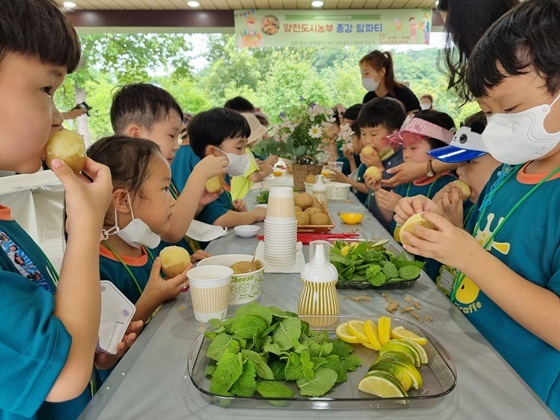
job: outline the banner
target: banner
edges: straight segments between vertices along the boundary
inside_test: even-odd
[[[402,44],[429,44],[429,37],[432,19],[432,9],[384,9],[358,10],[354,9],[340,10],[251,10],[234,10],[236,40],[240,47],[317,46],[315,47],[357,45]]]

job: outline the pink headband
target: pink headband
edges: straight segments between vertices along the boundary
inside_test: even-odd
[[[386,139],[392,142],[399,144],[403,144],[403,138],[401,134],[407,133],[411,133],[440,140],[448,144],[450,143],[454,135],[451,131],[444,129],[444,128],[420,118],[413,118],[407,123],[405,123],[399,132],[387,136]]]

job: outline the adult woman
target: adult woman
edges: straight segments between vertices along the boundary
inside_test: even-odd
[[[444,31],[446,35],[446,46],[444,52],[444,59],[448,72],[448,89],[454,89],[458,96],[466,102],[470,99],[468,89],[464,83],[464,72],[468,59],[476,44],[486,30],[500,17],[506,12],[518,4],[520,0],[472,0],[468,2],[456,0],[439,0],[438,9],[444,21]],[[447,164],[437,160],[431,160],[427,166],[411,163],[404,163],[388,171],[395,176],[387,180],[382,181],[382,186],[393,187],[408,182],[428,173],[433,175],[451,169],[455,169],[456,165],[452,164]]]
[[[397,99],[403,103],[407,113],[411,113],[420,110],[420,105],[417,97],[408,87],[396,81],[393,68],[393,60],[390,52],[382,52],[378,50],[374,50],[362,58],[359,63],[362,76],[362,85],[369,92],[364,96],[363,103],[368,103],[372,98],[388,96]]]

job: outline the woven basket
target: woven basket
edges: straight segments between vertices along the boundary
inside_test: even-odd
[[[313,175],[313,176],[321,174],[323,165],[317,164],[313,165],[305,164],[293,164],[292,168],[293,174],[294,187],[297,191],[301,191],[305,190],[305,180],[308,175]]]

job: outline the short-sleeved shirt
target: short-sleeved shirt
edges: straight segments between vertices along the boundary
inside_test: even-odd
[[[560,176],[542,183],[511,215],[490,243],[487,250],[523,278],[560,296],[560,224],[557,219],[560,206]],[[560,417],[560,352],[515,321],[486,295],[468,276],[462,282],[456,294],[454,302],[463,313],[556,415]],[[542,175],[531,175],[524,172],[525,166],[497,190],[488,206],[480,216],[479,208],[484,200],[478,200],[466,227],[468,231],[473,232],[478,218],[482,218],[474,236],[482,243],[488,235],[495,231],[499,223],[530,189],[543,179]],[[499,166],[481,193],[481,197],[485,196],[503,168]]]
[[[0,247],[0,317],[4,325],[0,330],[0,359],[4,361],[0,374],[0,382],[2,386],[0,393],[0,419],[37,418],[76,418],[91,398],[89,386],[80,397],[64,403],[49,403],[44,401],[54,384],[67,360],[71,344],[71,337],[60,319],[53,315],[55,301],[53,294],[22,275],[5,252]],[[9,238],[29,259],[38,270],[42,273],[54,292],[57,284],[48,273],[50,265],[46,256],[17,222],[12,219],[9,208],[0,206],[0,224],[1,238]]]
[[[259,171],[259,166],[254,155],[249,147],[247,147],[246,152],[249,156],[250,160],[250,164],[248,169],[243,175],[239,176],[235,176],[231,178],[231,192],[232,200],[243,199],[253,184],[253,181],[251,181],[250,176],[254,171]]]
[[[394,89],[395,94],[393,95],[388,93],[384,96],[391,97],[397,99],[403,103],[407,113],[414,110],[420,110],[420,104],[418,99],[411,89],[403,85],[399,86],[395,86]],[[363,101],[364,104],[377,97],[377,96],[374,90],[373,92],[369,92],[364,96]]]
[[[367,170],[367,166],[363,163],[361,163],[359,167],[357,169],[357,174],[356,181],[365,184],[364,177],[365,171]],[[366,203],[368,198],[368,194],[360,192],[361,191],[354,190],[354,193],[359,200],[362,204],[366,205]]]

